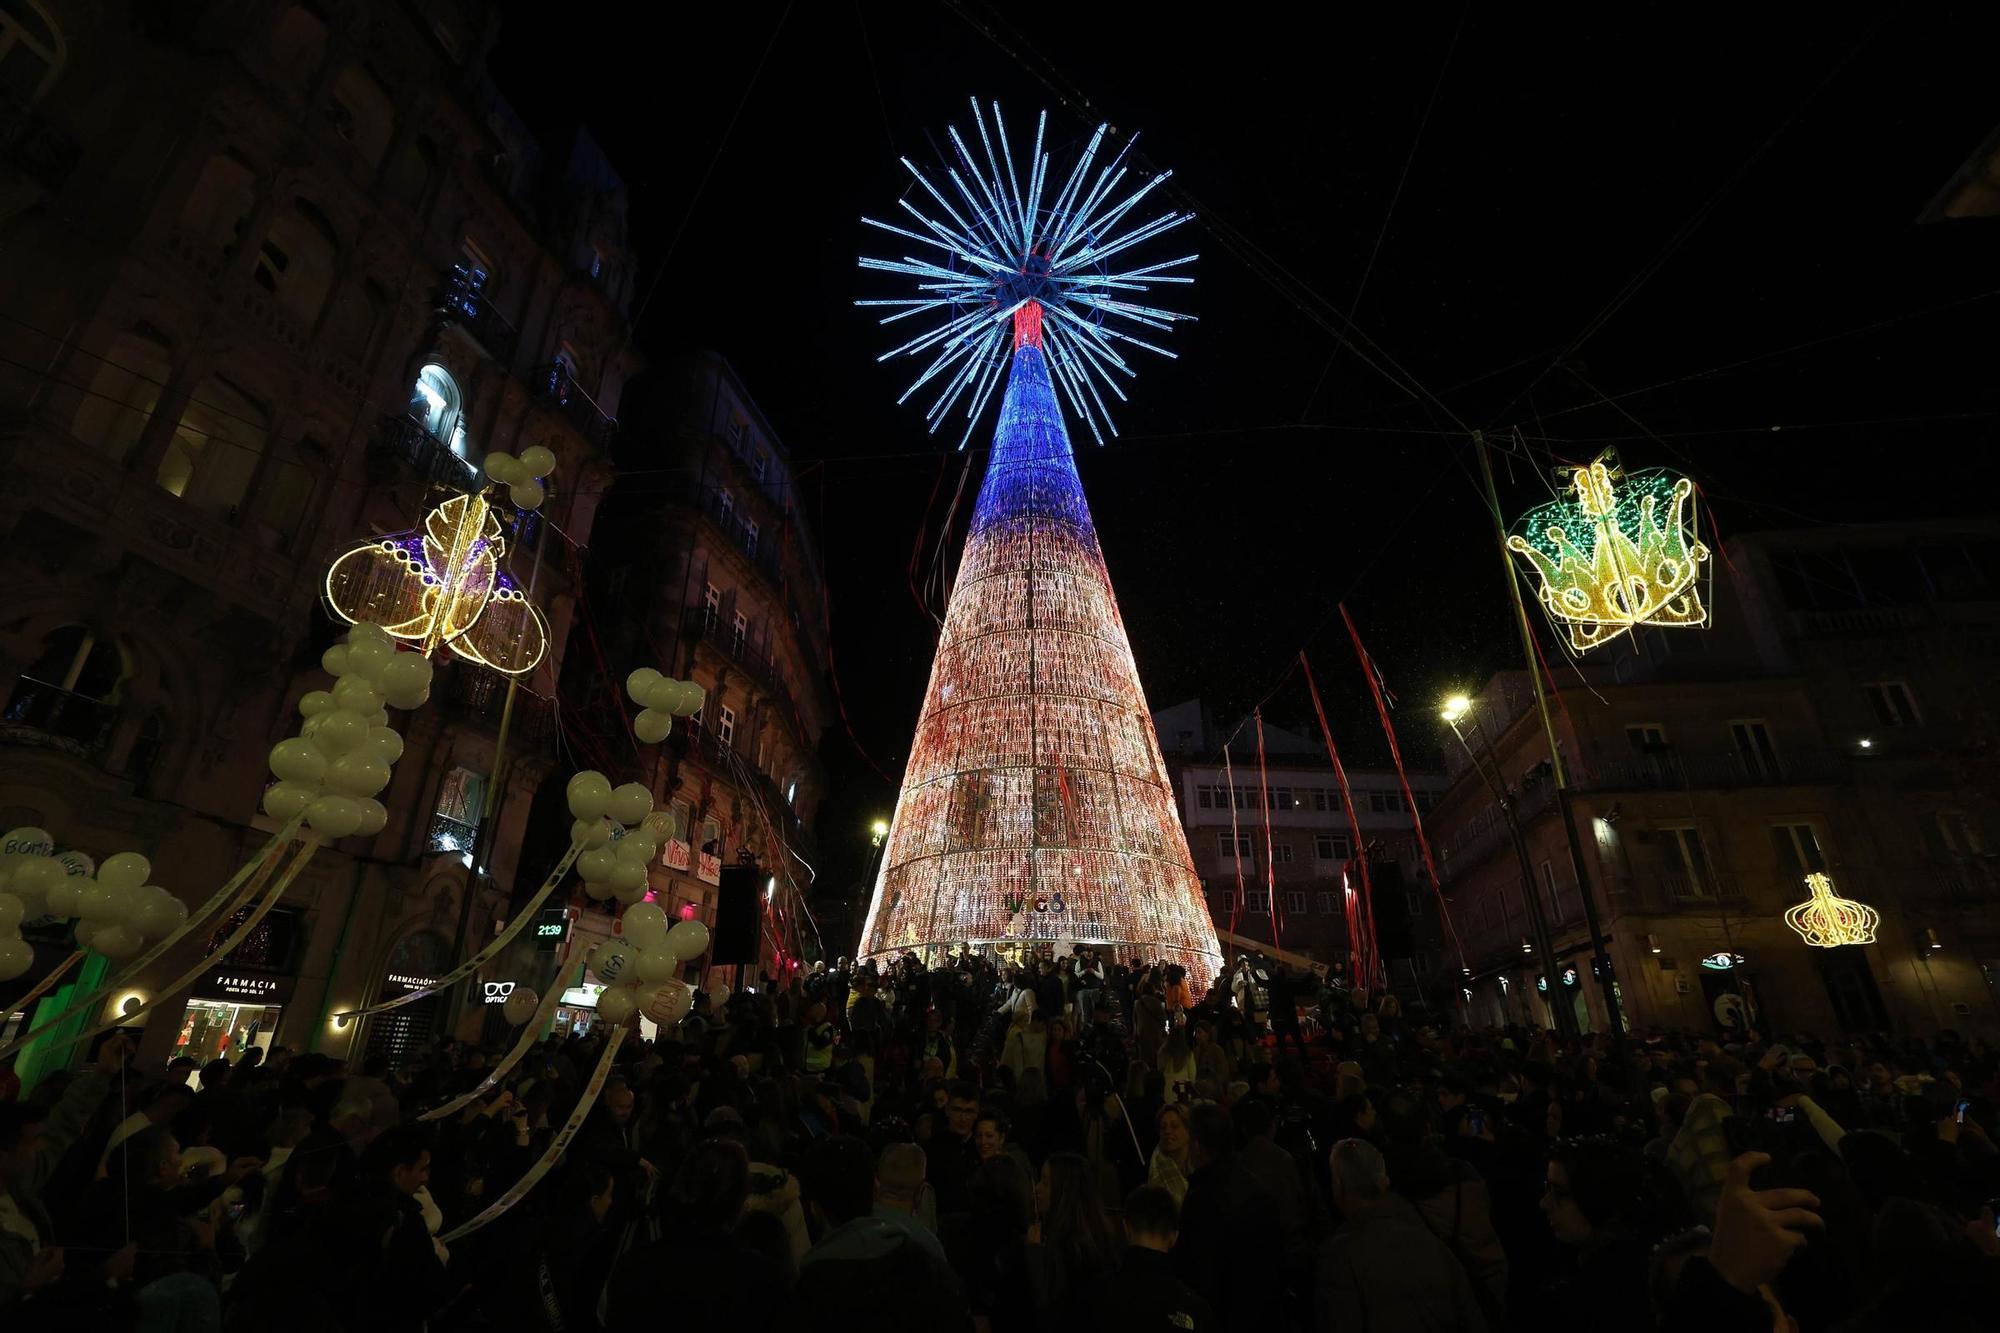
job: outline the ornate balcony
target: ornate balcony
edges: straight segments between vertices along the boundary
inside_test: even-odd
[[[594,447],[608,450],[617,433],[617,421],[602,411],[591,396],[576,383],[566,365],[558,363],[536,370],[529,378],[530,386],[538,402],[567,421]]]
[[[471,853],[475,848],[478,835],[478,824],[465,822],[442,814],[433,814],[427,835],[426,850],[430,853]]]
[[[727,538],[732,547],[746,558],[754,568],[775,586],[783,585],[783,570],[777,534],[757,529],[739,513],[727,491],[704,487],[693,494],[692,502],[704,518]]]
[[[444,273],[438,300],[439,315],[459,325],[503,366],[511,366],[519,344],[518,331],[500,314],[486,289],[487,274],[482,270],[460,263]]]
[[[476,723],[497,731],[505,705],[508,679],[500,674],[459,661],[449,662],[438,672],[433,697],[440,711],[459,720]],[[549,701],[523,685],[516,691],[509,733],[509,751],[518,754],[544,756],[552,749],[554,730],[553,709]]]
[[[378,478],[387,478],[398,467],[407,467],[420,479],[437,486],[463,491],[474,489],[479,481],[479,472],[475,465],[455,454],[416,420],[404,414],[391,414],[382,419],[368,447],[367,459],[370,471]]]
[[[0,740],[59,750],[94,761],[103,757],[118,717],[118,708],[108,701],[91,698],[25,676],[21,678],[0,720]]]
[[[1598,764],[1594,773],[1580,772],[1580,766],[1572,765],[1572,781],[1581,789],[1603,791],[1631,791],[1793,786],[1842,781],[1844,774],[1838,761],[1826,752],[1810,747],[1789,747],[1772,762],[1750,762],[1738,750],[1688,750],[1672,747],[1653,754],[1622,756]]]

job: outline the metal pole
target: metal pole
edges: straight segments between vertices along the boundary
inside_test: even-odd
[[[1557,1031],[1565,1037],[1578,1035],[1573,1008],[1567,1003],[1559,1003],[1557,999],[1562,993],[1557,959],[1539,899],[1526,840],[1514,812],[1512,796],[1498,780],[1496,759],[1496,775],[1490,778],[1454,720],[1450,724],[1489,789],[1494,793],[1517,858],[1531,935],[1541,962],[1549,998],[1548,1005]]]
[[[482,795],[479,822],[461,896],[461,906],[450,960],[456,960],[465,954],[472,906],[478,880],[489,857],[495,840],[499,794],[506,767],[506,751],[519,684],[518,677],[509,675],[507,682],[489,777]],[[481,983],[476,974],[471,974],[454,987],[451,997],[440,1009],[448,1037],[455,1033],[456,1021],[473,987]],[[549,520],[543,518],[537,530],[535,552],[527,592],[532,597],[541,567]]]
[[[1565,833],[1574,876],[1584,911],[1592,952],[1592,970],[1599,983],[1612,1037],[1616,1038],[1622,1030],[1621,1012],[1592,889],[1570,799],[1566,767],[1560,751],[1534,647],[1532,633],[1511,555],[1508,551],[1492,468],[1483,432],[1474,431],[1473,439],[1490,509],[1534,697],[1550,760],[1558,808]]]

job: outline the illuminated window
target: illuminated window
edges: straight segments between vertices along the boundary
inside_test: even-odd
[[[705,625],[713,626],[719,619],[723,598],[721,590],[712,583],[706,583],[704,591],[703,613]]]
[[[465,767],[456,767],[448,774],[440,787],[428,837],[428,851],[469,855],[474,851],[482,813],[485,782],[481,775]]]
[[[1885,726],[1906,726],[1921,723],[1921,718],[1913,695],[1906,681],[1893,680],[1865,684],[1863,688],[1879,722]]]
[[[738,611],[733,614],[732,629],[732,651],[739,654],[743,651],[748,635],[749,622],[743,612]]]
[[[155,479],[162,489],[203,509],[226,512],[240,504],[268,440],[268,418],[263,407],[219,376],[207,381],[196,389],[159,464]]]
[[[786,794],[786,799],[788,804],[795,805],[796,801],[797,783],[794,781],[788,784]]]
[[[0,89],[22,102],[33,103],[53,84],[65,61],[65,45],[59,30],[35,0],[6,0],[0,6]]]
[[[726,489],[722,489],[719,493],[718,502],[720,512],[727,526],[729,520],[733,519],[735,511],[735,502],[733,493]]]
[[[467,449],[462,420],[462,398],[454,378],[442,365],[426,364],[420,371],[413,386],[409,409],[410,416],[421,423],[429,434],[452,449],[457,456],[464,457]]]
[[[602,277],[604,265],[604,257],[601,251],[593,247],[590,252],[590,256],[588,268],[589,274],[593,279]]]
[[[718,714],[717,733],[722,743],[727,746],[732,744],[735,730],[736,716],[732,708],[726,705],[718,705]]]

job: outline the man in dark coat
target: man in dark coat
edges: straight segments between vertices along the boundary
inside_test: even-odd
[[[1141,1185],[1127,1197],[1122,1218],[1128,1242],[1115,1270],[1092,1282],[1082,1297],[1076,1327],[1099,1333],[1214,1333],[1224,1327],[1206,1300],[1176,1277],[1170,1256],[1178,1235],[1178,1210],[1171,1193],[1157,1185]]]
[[[1315,1328],[1323,1333],[1480,1333],[1488,1328],[1466,1270],[1405,1199],[1390,1191],[1383,1155],[1363,1139],[1343,1139],[1330,1154],[1336,1203],[1346,1220],[1317,1256],[1314,1301]]]
[[[1279,1202],[1235,1157],[1229,1116],[1214,1104],[1195,1107],[1190,1124],[1190,1173],[1181,1211],[1179,1237],[1172,1250],[1174,1272],[1214,1309],[1224,1313],[1224,1327],[1236,1333],[1266,1333],[1279,1319],[1279,1294],[1270,1269],[1272,1258],[1283,1252],[1278,1220]]]

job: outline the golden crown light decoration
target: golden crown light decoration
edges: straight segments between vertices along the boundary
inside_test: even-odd
[[[1538,596],[1552,622],[1566,633],[1572,650],[1582,653],[1638,626],[1701,628],[1710,620],[1704,593],[1711,571],[1709,550],[1698,538],[1698,506],[1692,481],[1660,469],[1625,474],[1609,452],[1587,466],[1570,469],[1568,481],[1576,495],[1530,510],[1506,541],[1509,549],[1524,558],[1538,579]]]
[[[1834,894],[1831,878],[1820,871],[1804,876],[1810,895],[1809,899],[1788,909],[1784,915],[1784,921],[1812,947],[1827,948],[1875,943],[1879,914],[1869,906]]]
[[[513,677],[529,672],[544,659],[548,637],[545,620],[502,565],[506,544],[500,519],[483,495],[470,493],[449,499],[426,515],[421,530],[398,533],[354,545],[330,565],[324,586],[330,609],[349,623],[378,625],[394,638],[412,644],[427,657],[443,646],[461,658]]]

